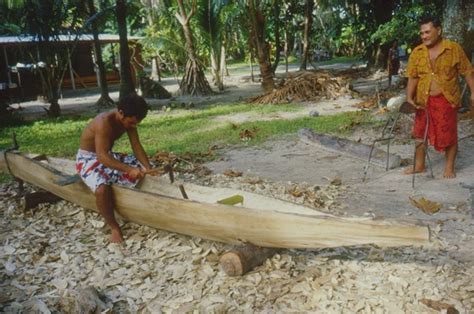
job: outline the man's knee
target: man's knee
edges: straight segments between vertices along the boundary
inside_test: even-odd
[[[111,187],[110,185],[102,184],[96,188],[95,192],[95,196],[98,197],[103,197],[109,194],[111,189]]]

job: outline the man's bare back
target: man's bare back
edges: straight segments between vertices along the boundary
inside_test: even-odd
[[[124,127],[117,123],[116,118],[116,111],[99,114],[93,119],[86,127],[83,132],[80,139],[80,148],[87,151],[92,152],[96,152],[96,136],[101,136],[98,134],[103,134],[103,131],[107,131],[105,133],[109,135],[108,139],[112,145],[106,148],[107,150],[111,149],[115,141],[123,135],[127,131]]]

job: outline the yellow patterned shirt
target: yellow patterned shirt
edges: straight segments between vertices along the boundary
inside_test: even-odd
[[[461,92],[459,87],[458,78],[459,74],[464,76],[473,72],[473,68],[460,45],[449,40],[443,39],[441,43],[441,50],[434,63],[433,69],[429,57],[428,48],[422,44],[416,47],[410,56],[407,68],[407,77],[417,79],[419,79],[416,90],[415,103],[420,106],[425,106],[427,102],[430,90],[432,80],[436,81],[446,99],[455,106],[459,106],[461,101]]]

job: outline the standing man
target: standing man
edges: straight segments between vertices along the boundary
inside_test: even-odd
[[[444,178],[455,178],[455,162],[457,151],[457,110],[461,102],[461,94],[458,80],[459,74],[464,77],[471,91],[471,106],[474,106],[474,77],[473,68],[460,45],[456,43],[442,38],[442,32],[440,20],[436,17],[427,16],[421,19],[419,24],[422,43],[414,49],[409,59],[407,69],[408,83],[406,92],[407,96],[407,101],[417,108],[413,131],[413,135],[417,141],[416,146],[415,162],[414,169],[410,168],[405,171],[406,174],[416,173],[425,171],[425,156],[426,148],[424,143],[425,131],[428,142],[438,151],[445,152],[446,161],[444,173]]]
[[[139,140],[137,126],[145,117],[148,110],[148,106],[143,98],[134,93],[124,97],[118,104],[116,110],[99,114],[85,128],[80,139],[80,146],[76,159],[76,168],[84,183],[94,192],[96,199],[96,204],[106,222],[111,229],[110,241],[116,243],[123,242],[122,232],[115,218],[114,213],[115,206],[112,193],[111,184],[115,183],[126,186],[133,187],[144,177],[145,171],[151,168],[148,158]],[[133,151],[135,156],[112,152],[113,143],[125,133],[127,133]]]

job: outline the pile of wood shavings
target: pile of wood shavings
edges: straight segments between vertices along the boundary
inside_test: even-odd
[[[310,207],[318,211],[339,215],[345,215],[344,206],[336,200],[343,198],[343,196],[350,188],[346,186],[333,184],[323,185],[311,185],[307,183],[293,183],[295,182],[280,183],[274,182],[256,177],[249,177],[245,176],[233,177],[218,174],[211,176],[198,176],[185,174],[184,177],[188,180],[197,181],[197,184],[222,188],[226,188],[237,189],[262,195]]]
[[[343,95],[350,94],[348,83],[347,75],[338,75],[328,71],[316,70],[314,71],[301,71],[294,74],[281,84],[281,86],[270,92],[252,99],[251,102],[255,104],[272,104],[298,102],[317,100],[323,97],[330,99],[335,99]]]
[[[92,286],[104,296],[102,313],[121,312],[141,313],[203,311],[210,312],[245,311],[249,312],[304,311],[368,313],[391,312],[437,312],[427,307],[421,300],[441,301],[451,305],[462,313],[472,312],[474,308],[474,267],[472,262],[461,262],[451,257],[446,249],[441,251],[415,248],[379,249],[372,246],[315,250],[286,250],[245,276],[233,278],[226,276],[218,265],[218,257],[230,247],[223,244],[157,230],[127,222],[123,229],[126,242],[123,247],[107,243],[108,235],[101,216],[64,201],[51,205],[41,205],[33,212],[22,212],[15,200],[15,193],[11,186],[1,186],[0,234],[0,310],[4,312],[74,312],[77,292],[82,287]],[[470,234],[464,241],[472,241]]]

